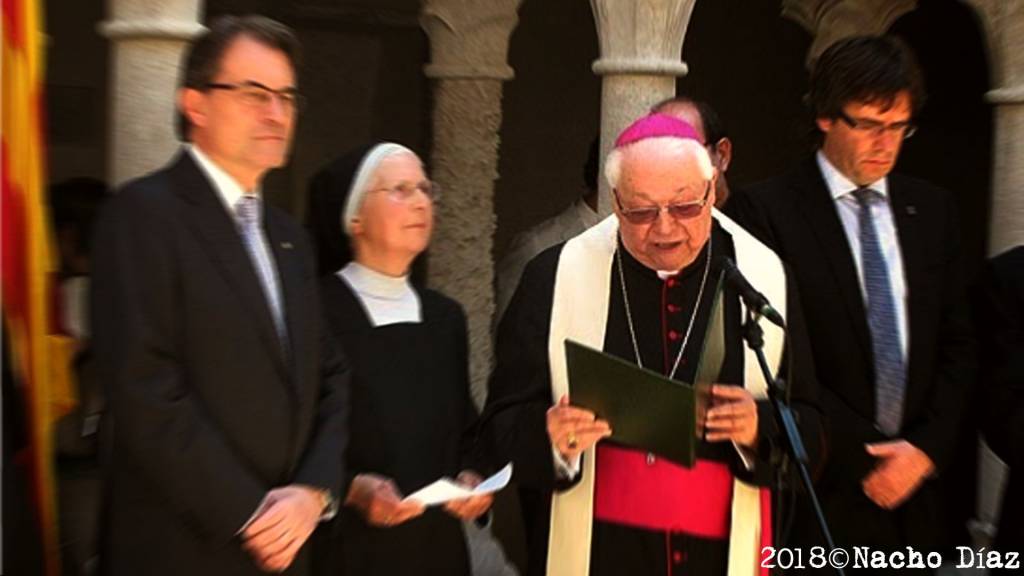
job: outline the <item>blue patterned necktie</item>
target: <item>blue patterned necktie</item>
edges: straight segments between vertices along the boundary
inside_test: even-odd
[[[883,200],[876,190],[861,188],[853,192],[859,206],[859,224],[861,259],[864,287],[867,294],[867,318],[871,334],[876,386],[876,426],[886,435],[895,436],[899,433],[902,420],[906,374],[898,331],[895,302],[888,268],[884,259],[871,211],[871,204]]]
[[[261,283],[262,291],[269,306],[279,339],[283,348],[288,339],[284,321],[280,297],[277,275],[266,244],[263,240],[260,229],[260,199],[254,196],[244,195],[237,201],[235,208],[236,218],[243,237],[244,243]]]

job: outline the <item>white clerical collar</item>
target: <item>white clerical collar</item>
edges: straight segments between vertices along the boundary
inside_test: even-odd
[[[219,166],[197,146],[193,144],[188,144],[184,146],[210,181],[222,201],[231,214],[235,213],[236,204],[243,195],[252,195],[261,198],[261,191],[258,185],[252,192],[247,193],[235,179]],[[259,203],[261,210],[263,203]]]
[[[412,290],[408,275],[396,277],[380,273],[353,260],[338,273],[344,278],[349,281],[352,286],[359,291],[386,300],[397,300]]]
[[[352,261],[337,273],[352,289],[368,314],[374,327],[401,322],[410,322],[417,323],[422,321],[421,305],[418,297],[411,285],[408,275],[396,277],[380,273],[354,261]]]
[[[826,184],[829,190],[831,197],[836,200],[860,188],[861,188],[844,175],[835,167],[820,149],[816,155],[817,162]],[[864,187],[872,189],[882,196],[887,198],[887,178],[884,177]]]

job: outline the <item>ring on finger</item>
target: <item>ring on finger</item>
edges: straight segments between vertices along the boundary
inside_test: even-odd
[[[578,440],[574,433],[570,433],[567,439],[567,446],[570,450],[574,450],[578,448]]]

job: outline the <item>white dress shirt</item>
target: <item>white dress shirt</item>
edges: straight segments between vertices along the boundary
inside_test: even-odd
[[[237,223],[236,205],[243,195],[253,196],[259,198],[258,207],[259,221],[262,221],[264,207],[259,186],[251,191],[245,191],[236,180],[216,164],[198,147],[194,145],[186,145],[185,147],[207,177],[224,205],[233,222]],[[282,318],[274,318],[275,323],[281,323],[277,328],[279,332],[283,334],[284,314],[280,277],[274,255],[262,226],[260,225],[256,249],[261,251],[265,261],[270,263],[271,281],[273,285],[273,289],[277,291],[277,301],[281,303],[281,311]],[[275,315],[272,308],[271,313]]]
[[[237,181],[208,157],[199,147],[188,143],[185,148],[190,154],[210,181],[218,196],[234,220],[236,213],[236,205],[243,195],[251,195],[259,198],[261,194],[259,186],[251,191],[245,191]],[[265,236],[262,243],[267,244]],[[262,200],[260,206],[262,218]]]
[[[904,267],[893,214],[889,199],[887,181],[883,178],[864,187],[874,190],[887,201],[871,203],[870,208],[883,257],[887,267],[895,305],[896,321],[904,362],[907,358],[909,331],[907,323],[907,291]],[[864,284],[860,242],[859,219],[860,208],[856,199],[852,193],[859,187],[842,174],[819,149],[817,156],[817,162],[834,203],[838,215],[842,223],[857,271],[862,296],[867,306],[867,296]]]

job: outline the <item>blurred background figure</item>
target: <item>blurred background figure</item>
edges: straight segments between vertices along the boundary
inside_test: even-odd
[[[662,101],[651,108],[651,113],[660,113],[674,116],[688,123],[696,129],[710,155],[712,164],[717,170],[715,207],[721,210],[727,202],[730,192],[726,173],[732,161],[733,144],[719,115],[706,101],[696,100],[686,96],[677,96]]]
[[[558,214],[515,236],[507,253],[498,264],[496,272],[497,280],[495,318],[494,326],[496,327],[509,303],[527,263],[545,249],[568,240],[599,222],[601,218],[597,210],[598,196],[599,138],[594,138],[589,147],[587,157],[582,170],[582,185],[580,189],[580,197]]]
[[[97,447],[99,425],[104,403],[101,384],[97,378],[91,352],[88,307],[91,266],[90,255],[93,226],[100,209],[109,196],[109,189],[102,181],[88,178],[76,178],[52,186],[49,191],[51,211],[59,256],[59,267],[55,300],[55,322],[60,333],[72,339],[74,352],[67,358],[67,365],[60,368],[68,371],[76,400],[75,407],[56,423],[56,458],[59,532],[63,574],[76,575],[95,574],[96,566],[101,493],[100,459]]]
[[[426,178],[421,160],[411,150],[394,143],[381,143],[344,155],[316,175],[311,185],[309,223],[319,255],[323,304],[330,328],[351,359],[353,374],[345,504],[335,521],[318,535],[318,574],[384,575],[423,574],[469,575],[470,563],[461,521],[475,519],[489,509],[491,496],[476,497],[429,509],[403,500],[403,496],[444,476],[471,486],[479,484],[481,464],[473,459],[474,427],[477,416],[469,389],[466,318],[459,304],[441,293],[411,284],[409,273],[414,260],[429,247],[438,188]]]

